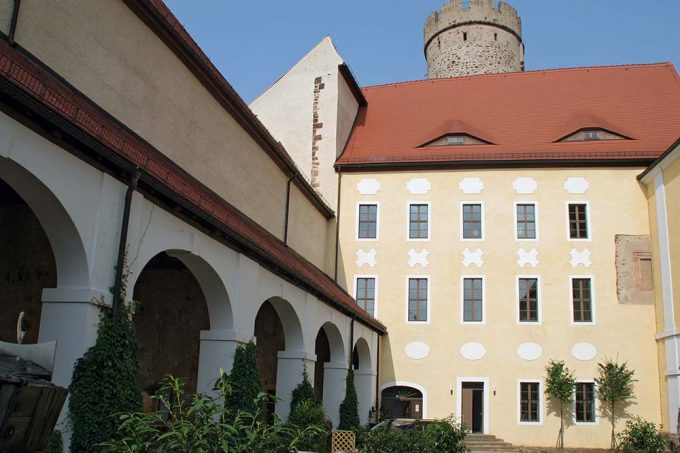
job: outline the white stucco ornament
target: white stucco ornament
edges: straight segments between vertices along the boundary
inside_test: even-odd
[[[407,184],[407,190],[412,194],[424,194],[428,193],[431,189],[431,184],[428,179],[420,178],[415,178],[410,180]]]
[[[430,253],[426,248],[418,252],[411,248],[408,253],[409,256],[408,265],[412,268],[419,264],[423,267],[427,267],[429,263],[428,258]]]
[[[565,180],[564,189],[568,192],[574,194],[580,194],[584,193],[588,190],[589,186],[588,182],[582,177],[570,177]]]
[[[359,181],[356,186],[357,190],[360,194],[367,195],[373,195],[377,193],[381,188],[381,184],[377,179],[371,178],[367,178]]]
[[[529,265],[536,268],[540,261],[537,258],[538,252],[536,248],[533,248],[527,251],[520,247],[517,252],[518,258],[517,263],[520,267],[524,267],[525,265]]]
[[[484,187],[483,181],[479,178],[464,178],[459,184],[459,188],[463,193],[470,194],[477,194],[483,191]]]
[[[536,181],[530,177],[521,177],[515,179],[513,183],[513,188],[516,193],[523,194],[530,194],[536,191],[538,186]]]
[[[360,249],[356,252],[357,258],[355,262],[357,266],[362,267],[365,265],[367,265],[374,268],[377,262],[376,259],[377,251],[374,249],[370,249],[367,251],[362,250],[364,249]]]
[[[473,361],[478,360],[484,357],[486,353],[486,349],[482,344],[478,343],[471,342],[463,345],[460,349],[460,353],[463,358]]]
[[[428,344],[420,341],[415,341],[407,344],[404,349],[406,356],[412,359],[416,360],[420,360],[425,358],[429,355],[430,351]]]
[[[586,267],[591,267],[591,258],[590,260],[591,252],[588,248],[581,251],[577,251],[576,249],[572,249],[569,253],[570,253],[571,257],[570,263],[572,267],[577,267],[578,265],[582,265]]]
[[[476,249],[475,251],[471,251],[469,248],[465,248],[462,253],[464,258],[462,262],[464,267],[468,267],[473,264],[477,267],[481,267],[484,263],[482,256],[485,253],[480,249]]]
[[[571,350],[571,354],[578,360],[583,361],[587,361],[591,360],[596,357],[597,353],[597,348],[593,345],[589,343],[577,343],[572,346]]]
[[[539,344],[531,342],[527,342],[519,345],[516,351],[518,356],[523,360],[532,361],[540,358],[543,352],[542,348]]]

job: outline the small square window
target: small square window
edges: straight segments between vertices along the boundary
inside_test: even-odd
[[[358,277],[356,280],[356,296],[355,298],[358,305],[372,316],[374,316],[375,304],[376,283],[376,279],[371,277]]]
[[[408,321],[427,322],[428,318],[427,310],[428,300],[428,278],[409,278],[408,283]]]
[[[520,382],[520,422],[536,423],[540,421],[540,384],[537,382]]]
[[[358,214],[358,233],[357,235],[359,239],[377,239],[377,230],[378,208],[377,204],[360,204]]]
[[[519,322],[523,323],[539,322],[539,306],[538,283],[538,278],[519,278],[518,283]]]
[[[483,226],[482,221],[482,204],[462,204],[462,221],[463,239],[482,239],[482,231]]]
[[[537,235],[536,226],[536,208],[535,204],[522,203],[516,205],[516,225],[517,239],[536,239]]]
[[[576,422],[585,423],[595,423],[595,387],[593,382],[577,382],[575,388],[575,418]]]
[[[409,239],[427,239],[429,236],[429,206],[426,204],[409,204]]]
[[[575,203],[568,205],[569,225],[569,235],[570,239],[589,239],[587,211],[587,204]]]

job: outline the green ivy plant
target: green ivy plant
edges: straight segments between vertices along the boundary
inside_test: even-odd
[[[338,429],[343,430],[351,430],[359,426],[360,422],[358,412],[358,400],[354,382],[354,374],[352,369],[349,368],[346,377],[346,384],[345,397],[341,404],[339,409],[340,413],[340,417]]]
[[[240,346],[236,349],[231,373],[229,379],[232,389],[226,396],[226,407],[231,409],[244,411],[253,414],[258,412],[257,401],[258,395],[263,392],[263,388],[259,369],[257,366],[257,349],[255,343],[249,342],[248,344]]]
[[[611,449],[613,452],[616,448],[615,425],[617,411],[621,406],[634,398],[634,392],[633,385],[636,381],[634,378],[634,370],[629,369],[626,362],[621,364],[608,358],[605,362],[598,363],[599,373],[599,377],[595,378],[598,391],[598,398],[603,404],[610,418],[611,424]]]
[[[546,374],[545,379],[546,384],[545,393],[550,399],[558,403],[559,407],[560,425],[557,442],[557,448],[564,449],[564,409],[573,402],[573,398],[575,386],[575,378],[573,373],[569,370],[564,361],[557,361],[551,359],[545,369]]]
[[[298,447],[302,450],[309,450],[321,453],[325,451],[328,438],[328,431],[326,430],[327,422],[322,404],[317,400],[305,366],[302,375],[302,380],[292,392],[291,408],[288,422],[296,427],[302,428],[310,426],[317,427],[319,431],[317,436],[311,436],[300,443]]]
[[[93,452],[97,444],[110,440],[114,435],[120,422],[115,415],[124,412],[133,412],[141,409],[141,390],[138,380],[138,346],[132,318],[134,305],[125,303],[127,274],[124,278],[121,293],[121,310],[117,320],[113,321],[110,308],[102,308],[95,344],[75,364],[71,383],[69,387],[70,396],[68,406],[72,432],[70,448],[72,452]]]

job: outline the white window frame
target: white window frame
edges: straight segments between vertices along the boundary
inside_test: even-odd
[[[569,305],[569,317],[571,325],[580,326],[591,326],[596,325],[597,318],[595,288],[595,279],[593,275],[569,275],[568,299]],[[574,320],[573,301],[573,279],[590,279],[591,304],[592,320],[591,322],[578,322]]]
[[[515,241],[520,242],[534,242],[539,241],[539,207],[537,201],[514,201],[513,204],[514,230],[514,235]],[[536,238],[519,238],[518,235],[517,221],[518,221],[517,213],[517,209],[518,205],[525,205],[530,204],[534,206],[535,216],[535,228]]]
[[[428,275],[407,275],[405,281],[405,318],[406,324],[417,325],[430,325],[432,317],[431,308],[431,277]],[[410,321],[408,316],[409,310],[409,279],[427,279],[427,321]]]
[[[462,386],[463,382],[480,382],[484,384],[483,399],[484,397],[483,412],[483,434],[489,434],[489,407],[490,381],[489,377],[457,377],[456,382],[456,414],[462,414]]]
[[[514,302],[516,311],[516,321],[517,325],[530,326],[542,325],[542,316],[543,312],[542,305],[542,284],[540,275],[515,275],[515,283],[516,289]],[[520,321],[519,291],[519,279],[537,279],[537,297],[538,321]]]
[[[525,426],[541,426],[544,422],[544,414],[545,410],[544,403],[544,385],[542,379],[534,379],[528,378],[526,379],[518,379],[517,382],[516,404],[517,418],[517,424]],[[538,393],[539,399],[539,421],[533,422],[521,421],[521,383],[538,383],[539,385]]]
[[[354,289],[353,294],[356,303],[356,296],[358,284],[358,278],[370,278],[374,279],[375,283],[374,302],[374,311],[373,316],[376,320],[378,317],[378,294],[379,290],[378,287],[379,279],[378,275],[356,274],[358,275],[354,275]]]
[[[566,228],[566,237],[568,241],[573,242],[592,242],[593,233],[591,225],[591,215],[590,202],[583,200],[572,200],[570,201],[565,201]],[[586,222],[588,234],[588,238],[585,239],[573,238],[570,237],[570,229],[569,206],[571,204],[581,204],[586,205]]]
[[[459,213],[460,219],[459,224],[460,234],[459,232],[460,241],[469,242],[477,242],[485,240],[485,207],[483,201],[475,200],[470,200],[468,201],[461,201],[459,204]],[[464,238],[464,227],[463,206],[471,204],[476,204],[481,206],[481,238]]]
[[[591,378],[585,378],[583,379],[577,378],[575,382],[578,383],[592,383],[594,387],[594,405],[593,409],[594,415],[594,422],[576,422],[576,399],[575,388],[574,390],[573,401],[572,405],[573,421],[574,425],[581,426],[598,426],[600,423],[600,418],[598,414],[599,410],[598,390],[596,382]]]
[[[430,201],[407,201],[406,218],[406,237],[407,241],[412,242],[429,242],[431,239],[432,213]],[[427,232],[428,238],[410,238],[410,207],[413,205],[428,205],[428,220],[427,218],[428,226]]]
[[[460,325],[485,325],[487,317],[486,306],[486,275],[461,275],[460,284]],[[482,321],[464,321],[464,305],[465,301],[464,296],[464,280],[473,278],[477,278],[482,280]]]
[[[355,216],[355,240],[364,242],[377,241],[379,240],[380,214],[380,201],[359,201],[356,203]],[[360,215],[359,217],[360,209],[360,205],[376,205],[377,209],[376,216],[376,238],[359,238],[359,223]]]

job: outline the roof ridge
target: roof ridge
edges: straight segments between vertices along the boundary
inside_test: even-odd
[[[566,72],[573,71],[580,71],[599,70],[636,68],[657,66],[664,67],[673,67],[673,63],[669,61],[664,62],[646,63],[639,63],[614,65],[579,66],[573,67],[557,68],[539,69],[535,70],[501,73],[472,75],[455,77],[432,79],[423,79],[398,82],[393,82],[362,87],[363,90],[393,86],[397,86],[442,81],[462,80],[473,79],[520,76],[529,74],[534,75],[541,73]]]

